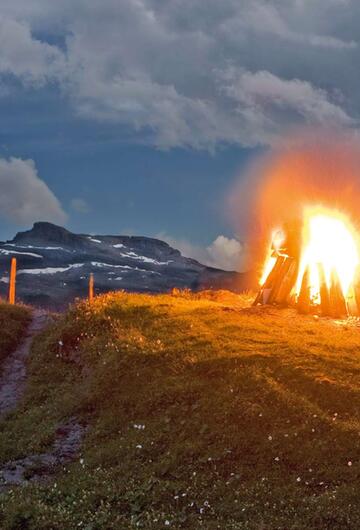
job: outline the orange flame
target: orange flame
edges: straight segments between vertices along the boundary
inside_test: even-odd
[[[356,272],[360,262],[360,247],[358,235],[354,227],[346,215],[336,210],[322,207],[305,207],[303,213],[303,222],[298,275],[293,294],[298,297],[301,289],[301,285],[306,269],[309,275],[310,298],[313,304],[320,304],[321,278],[320,268],[321,268],[328,290],[331,286],[332,278],[335,273],[339,281],[344,298],[347,299],[351,294]],[[277,256],[281,255],[281,246],[286,236],[278,230],[273,232],[271,250],[265,262],[260,284],[263,285],[275,264]]]
[[[267,258],[265,261],[264,269],[263,269],[260,281],[260,285],[263,285],[265,283],[266,279],[273,268],[275,264],[276,260],[276,256],[281,252],[281,246],[285,239],[285,234],[281,229],[277,229],[272,232],[271,239],[271,244],[269,249]]]
[[[356,270],[359,264],[359,243],[356,231],[347,217],[339,211],[322,208],[306,208],[304,212],[303,241],[298,278],[296,286],[296,295],[300,292],[301,283],[305,270],[309,269],[310,290],[311,298],[314,303],[320,303],[320,285],[319,264],[322,268],[327,286],[330,289],[332,275],[334,270],[339,280],[344,299],[348,297],[350,288],[354,281]]]

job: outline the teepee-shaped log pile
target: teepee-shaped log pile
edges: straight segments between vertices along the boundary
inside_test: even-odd
[[[272,304],[282,306],[295,305],[301,314],[317,314],[337,318],[342,318],[351,315],[360,315],[360,267],[357,273],[346,300],[344,297],[338,275],[334,269],[331,274],[330,285],[326,282],[325,273],[322,265],[318,263],[319,292],[315,301],[310,284],[310,269],[305,269],[301,281],[301,285],[297,296],[295,298],[295,288],[299,272],[299,263],[297,258],[275,252],[272,257],[277,257],[274,266],[257,294],[254,305]]]
[[[292,258],[280,254],[277,258],[273,268],[261,288],[254,302],[254,305],[263,304],[272,304],[287,305],[290,301],[291,292],[295,284],[298,266],[296,260]]]

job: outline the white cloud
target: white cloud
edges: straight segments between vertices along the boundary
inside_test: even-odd
[[[276,6],[276,2],[271,3],[258,0],[248,3],[239,14],[240,15],[229,21],[228,29],[232,31],[241,29],[242,31],[251,30],[255,32],[261,37],[261,34],[267,34],[292,43],[303,45],[306,47],[319,47],[330,50],[333,49],[353,49],[357,47],[357,43],[353,40],[339,38],[331,35],[319,34],[309,31],[305,32],[299,31],[299,24],[291,18],[286,21],[286,9],[280,9]]]
[[[227,87],[227,94],[239,102],[241,108],[253,108],[261,110],[261,114],[266,114],[267,109],[290,109],[302,115],[307,121],[324,122],[328,121],[340,124],[351,124],[352,120],[343,110],[329,101],[327,94],[324,90],[315,88],[308,82],[297,79],[287,80],[276,76],[267,71],[261,71],[254,73],[240,69],[240,70],[229,69],[224,79],[231,82]]]
[[[65,62],[63,54],[56,46],[52,46],[33,37],[28,24],[2,16],[0,16],[0,72],[4,74],[10,74],[18,78],[25,83],[37,84],[40,85],[55,79],[59,79],[64,80],[65,70]]]
[[[174,238],[163,232],[156,235],[156,237],[167,242],[171,247],[178,249],[186,257],[192,258],[207,266],[218,268],[231,271],[235,270],[240,271],[243,269],[246,249],[236,238],[230,238],[220,235],[207,247],[193,244],[187,240]]]
[[[276,76],[267,71],[259,71],[254,73],[241,69],[230,67],[226,70],[219,73],[219,86],[236,105],[236,111],[247,130],[249,141],[267,143],[273,143],[288,126],[298,124],[327,125],[333,127],[350,126],[354,124],[354,120],[339,106],[331,102],[325,90],[314,87],[308,82],[297,79],[287,80]]]
[[[147,140],[160,147],[186,146],[211,149],[218,143],[237,143],[242,145],[273,144],[292,125],[319,123],[339,127],[355,127],[360,116],[360,96],[357,89],[360,81],[360,71],[353,66],[359,63],[360,5],[356,0],[337,0],[306,2],[302,0],[251,0],[244,2],[229,0],[185,0],[181,2],[165,2],[157,0],[87,0],[52,2],[46,0],[2,0],[2,17],[0,21],[0,78],[11,74],[27,85],[57,84],[78,115],[89,119],[124,124],[146,135]]]
[[[242,262],[244,250],[243,245],[237,240],[233,238],[228,238],[220,234],[206,249],[209,255],[209,262],[214,264],[216,267],[227,270],[238,270]]]
[[[45,183],[39,177],[33,160],[24,160],[17,158],[4,159],[0,157],[0,214],[3,218],[20,225],[26,225],[38,220],[57,222],[61,224],[66,221],[66,215],[61,206],[61,204]]]

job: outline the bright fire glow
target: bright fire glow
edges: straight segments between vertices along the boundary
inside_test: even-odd
[[[273,255],[275,251],[280,252],[281,246],[285,239],[285,234],[281,229],[277,229],[272,232],[271,239],[271,244],[268,253],[267,258],[266,258],[260,281],[260,285],[263,285],[274,266],[276,261],[276,255]]]
[[[304,213],[303,246],[301,254],[300,265],[296,289],[296,294],[300,293],[301,282],[306,268],[308,268],[310,277],[310,292],[313,303],[320,303],[320,289],[319,264],[323,268],[326,284],[330,288],[332,271],[336,271],[344,297],[346,298],[355,276],[356,269],[359,264],[359,252],[356,232],[347,217],[335,210],[306,208]]]
[[[309,274],[310,297],[314,304],[320,304],[320,268],[322,268],[327,286],[331,288],[331,278],[335,271],[338,278],[345,300],[348,296],[355,278],[355,273],[360,262],[359,255],[359,241],[356,231],[348,218],[336,210],[318,207],[304,209],[302,241],[298,274],[294,294],[299,296],[302,280],[307,269]],[[272,250],[266,259],[260,285],[264,284],[276,261],[276,253],[274,249],[279,249],[284,240],[284,235],[280,243],[273,239],[272,244]]]

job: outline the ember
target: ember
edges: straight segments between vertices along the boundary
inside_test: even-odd
[[[302,219],[286,224],[280,229],[273,232],[268,256],[265,262],[264,269],[260,282],[261,287],[254,304],[265,304],[296,305],[300,313],[316,313],[336,317],[360,314],[359,249],[359,238],[348,217],[339,211],[321,207],[305,207]]]

